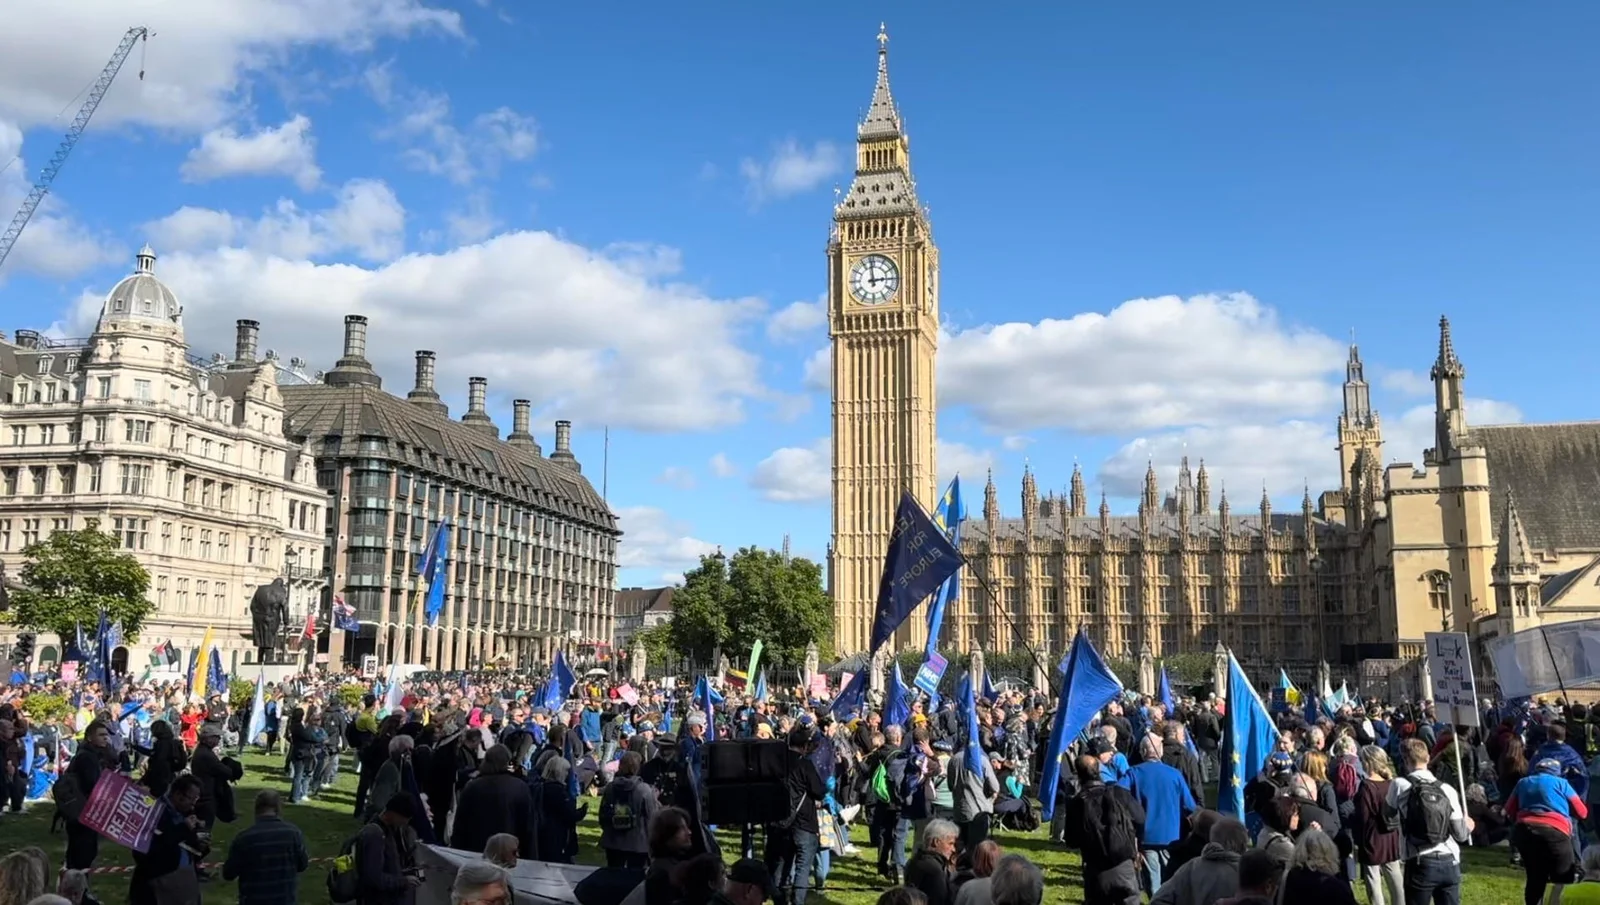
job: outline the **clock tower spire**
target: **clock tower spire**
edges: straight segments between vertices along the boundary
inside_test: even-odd
[[[828,247],[828,302],[832,373],[833,528],[835,637],[839,653],[865,650],[870,636],[879,580],[901,491],[909,490],[925,508],[936,499],[934,370],[938,323],[938,256],[925,209],[919,204],[910,168],[909,141],[889,84],[887,31],[880,27],[876,81],[869,110],[857,129],[856,169],[852,184],[836,203]],[[921,646],[927,633],[923,620],[912,618],[892,642],[898,647]]]

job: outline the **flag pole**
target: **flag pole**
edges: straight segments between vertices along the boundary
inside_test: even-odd
[[[1059,689],[1055,680],[1055,670],[1049,667],[1031,644],[1027,640],[1025,635],[1002,606],[992,587],[987,581],[980,570],[971,570],[971,574],[977,579],[979,585],[988,595],[992,605],[992,609],[1000,613],[1015,637],[1034,662],[1045,673],[1053,697],[1059,696]]]

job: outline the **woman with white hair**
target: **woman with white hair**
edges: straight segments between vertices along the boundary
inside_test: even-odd
[[[576,827],[586,816],[588,804],[579,805],[569,786],[572,764],[557,754],[544,760],[539,781],[529,783],[534,799],[533,807],[536,819],[537,860],[555,863],[572,863],[577,851]]]
[[[1357,905],[1352,886],[1341,874],[1342,861],[1336,845],[1330,837],[1320,829],[1309,829],[1301,834],[1294,847],[1294,853],[1284,881],[1280,902],[1316,902],[1320,905]]]
[[[451,905],[511,905],[513,898],[509,873],[505,869],[488,861],[465,862],[458,870],[451,887]]]

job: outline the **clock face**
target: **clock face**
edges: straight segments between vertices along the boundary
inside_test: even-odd
[[[900,286],[900,276],[898,268],[893,260],[883,255],[873,254],[859,259],[851,268],[850,281],[852,291],[859,303],[871,305],[881,304],[893,298]]]

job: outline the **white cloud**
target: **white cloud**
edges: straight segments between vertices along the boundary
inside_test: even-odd
[[[1056,426],[1091,434],[1118,434],[1130,431],[1292,418],[1322,411],[1337,395],[1332,379],[1344,361],[1343,345],[1319,333],[1280,325],[1274,311],[1246,294],[1201,295],[1186,300],[1173,296],[1127,301],[1107,314],[1085,313],[1069,319],[985,326],[956,333],[940,342],[940,404],[966,405],[991,429],[1008,433]]]
[[[1192,428],[1138,438],[1122,446],[1101,465],[1098,478],[1113,495],[1131,497],[1141,494],[1148,465],[1154,464],[1163,495],[1175,486],[1180,459],[1187,455],[1193,469],[1203,461],[1211,478],[1213,506],[1224,484],[1233,491],[1230,500],[1235,510],[1257,506],[1263,485],[1276,500],[1298,499],[1308,483],[1314,500],[1324,490],[1339,487],[1341,482],[1332,413],[1315,420],[1293,420],[1276,424],[1245,424]],[[1402,461],[1421,466],[1424,449],[1435,446],[1435,416],[1432,404],[1413,407],[1396,418],[1384,420],[1383,467]],[[1521,422],[1522,414],[1515,406],[1492,399],[1467,399],[1468,425]]]
[[[530,160],[540,148],[536,121],[505,106],[477,115],[465,129],[457,125],[449,96],[443,93],[406,90],[398,85],[390,64],[368,68],[364,80],[373,97],[397,117],[380,135],[402,145],[401,160],[410,168],[444,178],[458,185],[469,185],[481,177],[496,175],[502,162]]]
[[[804,363],[803,368],[802,384],[806,389],[819,392],[831,392],[831,347],[824,346],[811,354]]]
[[[475,193],[468,198],[464,207],[446,214],[445,219],[450,238],[460,244],[472,244],[488,238],[501,225],[501,221],[495,216],[488,198],[484,193]]]
[[[1005,450],[1013,452],[1019,452],[1025,449],[1034,442],[1034,438],[1024,435],[1008,435],[1002,439],[1002,446]]]
[[[978,449],[963,443],[939,439],[937,443],[938,484],[941,492],[950,479],[959,474],[965,476],[967,482],[979,480],[993,468],[995,459],[992,451]]]
[[[767,336],[777,342],[791,342],[809,337],[826,325],[825,296],[812,302],[796,301],[775,312],[770,318],[767,325]]]
[[[264,337],[286,357],[297,354],[326,369],[339,356],[343,314],[362,313],[371,319],[368,356],[400,393],[409,387],[418,347],[438,352],[439,385],[447,397],[471,375],[487,376],[496,393],[533,400],[543,418],[565,417],[622,428],[664,431],[714,429],[743,420],[747,401],[765,395],[757,359],[738,344],[742,329],[762,311],[757,300],[715,300],[681,278],[647,278],[610,257],[546,232],[510,232],[471,246],[430,254],[414,253],[370,267],[306,259],[339,246],[377,252],[389,234],[373,225],[384,216],[363,217],[362,211],[384,205],[362,201],[364,190],[350,192],[330,211],[308,213],[286,204],[257,221],[211,217],[191,211],[152,225],[151,234],[178,232],[175,220],[210,222],[210,246],[189,245],[160,259],[156,272],[181,296],[189,339],[196,350],[230,348],[234,318],[246,315],[262,319]],[[87,294],[76,310],[74,330],[93,322],[104,291]]]
[[[6,0],[6,27],[0,31],[0,115],[29,127],[53,123],[64,108],[73,108],[86,82],[103,68],[129,22],[146,21],[157,33],[146,46],[136,46],[92,121],[95,129],[130,123],[198,133],[232,119],[249,100],[248,84],[257,74],[286,72],[298,54],[318,48],[344,53],[366,52],[377,40],[425,32],[459,36],[462,24],[456,12],[429,5],[425,0],[138,0],[132,3],[122,0]]]
[[[191,150],[179,173],[188,182],[204,182],[235,175],[282,175],[291,178],[303,190],[310,191],[320,183],[322,172],[315,160],[316,143],[311,133],[311,121],[303,115],[297,115],[276,128],[265,128],[252,134],[242,135],[230,125],[209,131],[202,138],[199,146]]]
[[[690,536],[691,528],[685,523],[672,517],[662,509],[646,506],[621,507],[617,512],[619,526],[623,532],[618,548],[618,567],[625,569],[659,569],[675,571],[680,579],[682,570],[698,565],[701,556],[715,553],[718,545]]]
[[[1383,370],[1380,380],[1380,385],[1394,392],[1408,396],[1426,396],[1433,392],[1431,377],[1424,373],[1407,369]]]
[[[766,160],[761,161],[751,158],[744,158],[740,164],[740,172],[746,183],[747,194],[754,203],[784,198],[811,190],[842,171],[844,167],[844,158],[838,147],[827,141],[818,141],[809,148],[802,147],[795,139],[791,138],[778,144]]]
[[[1097,478],[1112,496],[1135,497],[1142,493],[1147,467],[1154,463],[1163,495],[1175,487],[1180,459],[1188,455],[1192,470],[1203,460],[1211,480],[1214,507],[1224,486],[1230,491],[1230,503],[1236,513],[1257,505],[1263,485],[1277,498],[1299,497],[1308,480],[1314,496],[1323,489],[1338,486],[1338,461],[1332,429],[1323,421],[1295,420],[1276,424],[1200,427],[1138,438],[1121,447],[1102,463]]]
[[[697,483],[694,473],[686,468],[678,466],[667,466],[655,479],[656,483],[667,485],[676,489],[685,490],[693,489]]]
[[[718,452],[711,457],[709,464],[713,474],[720,478],[733,477],[738,471],[737,467],[723,452]]]
[[[96,233],[74,217],[59,194],[46,195],[12,249],[0,274],[0,281],[10,272],[28,272],[55,279],[68,279],[100,265],[128,261],[129,253],[119,242]],[[0,118],[0,182],[0,217],[0,225],[6,225],[30,191],[33,169],[26,158],[21,157],[23,137],[20,127]]]
[[[1420,467],[1423,461],[1423,450],[1436,446],[1436,418],[1434,405],[1430,403],[1416,406],[1406,411],[1397,419],[1383,419],[1382,426],[1385,441],[1384,448],[1385,465],[1396,462],[1409,462]],[[1469,426],[1482,426],[1523,422],[1523,413],[1513,404],[1495,400],[1468,397],[1466,401],[1466,418]]]
[[[387,184],[376,180],[351,180],[337,191],[333,205],[321,211],[306,211],[286,198],[254,220],[226,212],[203,208],[184,207],[162,219],[146,225],[145,232],[160,253],[209,251],[224,248],[248,249],[254,255],[292,259],[319,259],[351,251],[369,261],[387,261],[399,255],[404,245],[405,210]]]
[[[756,465],[750,477],[750,485],[759,491],[764,498],[771,501],[809,503],[828,499],[831,494],[831,451],[829,438],[821,438],[806,447],[787,447],[778,449]]]

